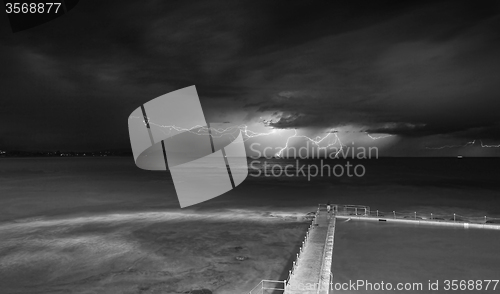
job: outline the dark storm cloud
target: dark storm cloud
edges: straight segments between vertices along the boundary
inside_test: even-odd
[[[281,111],[294,113],[300,120],[277,120],[274,126],[281,128],[309,127],[311,123],[326,127],[345,124],[366,125],[366,130],[411,136],[438,134],[450,134],[470,130],[469,135],[474,136],[473,129],[500,139],[500,134],[494,132],[498,119],[500,84],[500,50],[498,4],[491,6],[485,1],[481,5],[473,7],[447,3],[417,8],[382,22],[347,33],[327,36],[290,49],[286,49],[268,58],[275,61],[266,73],[260,72],[261,86],[289,92],[287,97],[277,94],[251,103],[261,111]]]
[[[5,26],[1,32],[2,98],[1,137],[9,137],[10,148],[49,149],[60,146],[75,149],[121,147],[128,147],[126,120],[131,111],[148,100],[178,88],[195,84],[204,91],[202,96],[227,96],[236,90],[213,86],[218,76],[222,76],[239,45],[237,34],[241,21],[236,9],[225,4],[209,6],[201,2],[188,5],[181,1],[168,3],[158,2],[139,5],[135,2],[106,3],[102,2],[90,3],[84,0],[75,11],[54,22],[14,35]]]
[[[246,112],[244,120],[254,120],[267,115],[266,125],[277,128],[293,128],[308,127],[327,128],[343,125],[355,125],[371,132],[381,132],[415,137],[444,134],[460,138],[480,136],[500,140],[497,114],[499,109],[500,73],[499,4],[494,1],[363,1],[150,1],[143,3],[132,1],[82,1],[70,14],[34,29],[14,34],[4,25],[0,30],[1,93],[0,124],[0,143],[11,148],[40,149],[68,148],[72,149],[129,148],[126,118],[140,104],[172,90],[196,84],[208,120],[227,121],[230,113]]]

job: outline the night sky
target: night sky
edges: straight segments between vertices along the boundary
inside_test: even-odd
[[[271,141],[281,147],[293,128],[304,134],[321,136],[335,128],[340,138],[360,144],[381,144],[381,154],[387,156],[453,156],[458,153],[473,156],[500,156],[500,130],[500,1],[178,1],[82,1],[67,14],[46,24],[13,34],[5,12],[0,13],[0,150],[84,150],[131,149],[126,121],[131,112],[145,102],[171,91],[196,84],[207,121],[241,123],[258,132],[285,128]],[[371,140],[365,132],[378,136],[393,135],[383,139]]]

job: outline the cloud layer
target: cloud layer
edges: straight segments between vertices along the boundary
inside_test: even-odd
[[[353,1],[348,4],[334,5],[320,2],[256,1],[235,4],[229,1],[197,1],[188,3],[180,1],[156,1],[138,4],[134,1],[121,1],[119,5],[97,1],[83,1],[67,16],[30,30],[14,34],[4,25],[0,30],[1,76],[0,147],[26,149],[86,149],[129,148],[125,119],[138,105],[167,92],[193,84],[197,86],[208,121],[261,121],[273,128],[311,128],[326,129],[349,125],[368,132],[393,134],[408,138],[451,138],[461,142],[472,138],[500,142],[498,113],[500,88],[500,5],[493,0],[477,3],[458,1],[416,2],[384,1]]]

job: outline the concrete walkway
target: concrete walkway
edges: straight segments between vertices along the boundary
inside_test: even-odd
[[[316,223],[319,224],[311,231],[302,253],[299,258],[296,268],[290,279],[289,284],[285,290],[285,294],[308,294],[329,293],[324,289],[329,282],[329,278],[333,246],[333,236],[335,225],[335,218],[332,213],[328,214],[324,208],[320,210]],[[325,276],[329,277],[325,282]],[[317,292],[319,287],[321,291]]]

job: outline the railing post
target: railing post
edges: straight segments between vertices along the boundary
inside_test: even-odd
[[[456,222],[456,214],[454,212],[454,222]]]
[[[415,211],[415,221],[417,219],[416,216],[417,213]]]
[[[378,217],[378,209],[376,212],[376,216]]]
[[[393,211],[394,217],[394,219],[396,219],[396,215],[395,211]]]
[[[253,290],[250,290],[249,294],[252,294],[253,291],[259,288],[258,287],[260,284],[261,286],[261,293],[263,293],[263,281],[265,280],[261,280],[254,288],[251,289]]]
[[[485,216],[485,225],[487,222],[487,216]]]
[[[431,221],[433,218],[433,214],[431,212]]]

